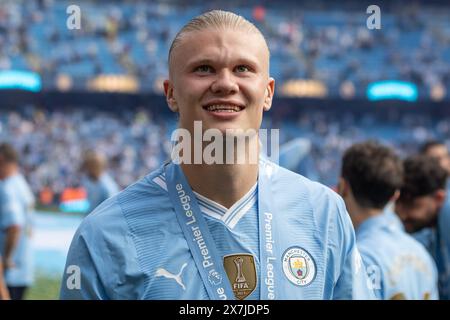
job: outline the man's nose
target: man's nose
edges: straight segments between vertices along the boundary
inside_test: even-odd
[[[218,94],[233,94],[239,91],[239,87],[234,77],[233,73],[227,70],[223,70],[218,73],[214,82],[212,83],[211,88],[212,92]]]

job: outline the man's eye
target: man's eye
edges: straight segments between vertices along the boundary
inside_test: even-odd
[[[249,67],[244,65],[239,65],[241,66],[237,66],[235,69],[236,71],[240,73],[242,72],[246,72],[250,71],[250,68]]]
[[[208,73],[212,71],[212,68],[209,66],[205,65],[202,65],[195,68],[196,73],[197,72],[206,73]]]

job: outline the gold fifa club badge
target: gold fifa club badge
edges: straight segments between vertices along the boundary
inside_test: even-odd
[[[257,279],[255,261],[253,255],[249,254],[234,254],[232,255],[224,256],[224,266],[236,299],[243,300],[248,296],[255,290],[257,283]]]

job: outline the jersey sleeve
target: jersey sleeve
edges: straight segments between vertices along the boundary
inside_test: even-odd
[[[93,229],[91,227],[88,222],[82,224],[73,238],[68,254],[60,291],[60,299],[67,300],[101,300],[108,299],[100,276],[100,272],[107,272],[107,269],[101,269],[96,262],[95,253],[89,248],[94,245],[89,240],[89,236],[84,235]]]
[[[140,271],[140,261],[135,248],[135,235],[130,231],[116,196],[105,201],[83,220],[72,241],[68,254],[60,291],[60,299],[139,299],[145,291],[146,283],[143,279],[144,275]]]

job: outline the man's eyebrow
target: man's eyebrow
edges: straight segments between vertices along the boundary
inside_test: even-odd
[[[206,58],[202,58],[200,59],[194,59],[190,61],[188,61],[187,66],[188,67],[190,67],[196,65],[209,65],[214,64],[213,60],[211,59]]]
[[[198,59],[194,59],[190,61],[187,62],[186,67],[190,68],[194,66],[207,65],[212,65],[217,64],[217,59],[216,61],[212,59],[208,58],[202,58]],[[239,57],[241,58],[233,59],[233,61],[237,64],[247,64],[252,67],[256,68],[258,66],[257,59],[253,59],[249,57]]]

